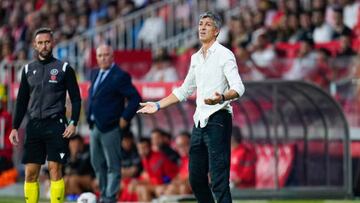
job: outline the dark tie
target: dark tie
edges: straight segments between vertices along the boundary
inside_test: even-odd
[[[101,83],[103,79],[105,72],[106,71],[101,71],[100,73],[99,80],[96,81],[94,85],[93,92],[96,92],[96,90]]]

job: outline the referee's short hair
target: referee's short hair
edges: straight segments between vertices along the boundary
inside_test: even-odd
[[[217,14],[213,12],[209,11],[206,12],[200,15],[199,19],[208,18],[212,19],[214,22],[214,26],[219,30],[220,30],[222,22],[221,17]]]
[[[36,30],[35,31],[33,36],[34,40],[36,36],[40,34],[50,34],[51,38],[53,37],[53,30],[52,32],[51,28],[46,27],[42,27]]]

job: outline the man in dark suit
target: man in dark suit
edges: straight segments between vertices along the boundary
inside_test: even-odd
[[[87,119],[91,129],[90,144],[91,162],[99,182],[99,186],[101,195],[100,202],[107,203],[111,203],[116,202],[116,196],[119,190],[121,163],[121,152],[120,147],[121,136],[124,130],[128,128],[130,121],[135,114],[138,107],[138,104],[141,99],[138,92],[132,84],[130,75],[122,70],[114,63],[113,56],[113,51],[111,47],[107,45],[100,45],[96,51],[96,57],[98,65],[100,69],[93,72],[91,76],[91,86],[89,92],[89,99]]]

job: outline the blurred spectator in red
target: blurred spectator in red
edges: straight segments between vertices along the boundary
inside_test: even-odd
[[[137,146],[144,170],[141,174],[140,179],[136,184],[136,190],[138,198],[138,201],[147,202],[151,201],[154,197],[158,197],[157,193],[160,193],[163,188],[163,184],[168,184],[177,174],[178,170],[171,170],[173,163],[161,152],[156,152],[151,149],[151,143],[150,139],[146,138],[141,138],[138,143]]]
[[[329,66],[332,64],[331,52],[324,48],[321,48],[316,51],[317,52],[316,67],[313,71],[308,74],[304,79],[312,82],[316,84],[326,90],[329,88],[330,83],[333,78],[333,72],[332,67]]]
[[[189,160],[190,138],[190,134],[187,132],[182,132],[175,138],[176,148],[177,152],[179,153],[181,158],[180,163],[179,173],[174,177],[170,183],[170,184],[164,186],[162,193],[159,195],[180,195],[191,194],[192,192],[189,181],[189,173],[188,168]]]
[[[311,40],[303,40],[300,45],[300,49],[298,55],[296,59],[294,59],[293,63],[289,70],[283,75],[283,79],[292,80],[299,80],[304,78],[305,77],[316,68],[316,52],[313,51],[314,46],[314,42]]]
[[[6,111],[4,107],[4,103],[1,99],[1,94],[0,96],[0,188],[7,186],[11,184],[15,183],[18,175],[17,170],[14,168],[12,158],[13,148],[8,138],[8,135],[9,137],[12,126],[12,119],[10,113]]]
[[[346,26],[343,22],[343,12],[342,8],[334,8],[333,11],[333,15],[334,23],[333,27],[332,27],[334,31],[333,34],[332,39],[337,39],[341,36],[344,35],[351,36],[352,34],[352,32],[350,28]]]
[[[12,158],[13,148],[8,137],[10,134],[10,133],[12,126],[12,119],[11,115],[5,108],[5,103],[2,99],[1,101],[1,94],[0,97],[0,156],[10,162],[12,162]]]
[[[148,73],[144,76],[144,81],[151,82],[174,82],[178,80],[178,76],[175,68],[172,64],[172,62],[171,57],[167,54],[163,54],[155,58],[152,66]]]
[[[319,43],[328,42],[332,40],[333,33],[334,31],[329,24],[325,22],[324,11],[322,10],[315,10],[313,11],[312,12],[312,22],[315,26],[315,28],[313,32],[313,39],[315,43]]]
[[[68,200],[75,200],[81,193],[86,192],[92,192],[96,189],[95,182],[95,175],[92,167],[90,161],[90,157],[89,148],[84,142],[83,136],[78,135],[69,138],[69,147],[70,155],[67,163],[64,168],[64,179],[66,187],[65,193]]]
[[[126,201],[137,201],[137,196],[135,192],[135,188],[133,186],[133,182],[137,180],[142,171],[143,167],[142,166],[140,157],[135,143],[134,137],[133,133],[129,131],[124,133],[122,138],[121,145],[122,152],[121,179],[119,201],[123,202]]]
[[[231,152],[230,175],[230,181],[232,185],[236,188],[254,188],[256,179],[256,154],[255,149],[251,144],[242,143],[242,138],[240,128],[235,126],[232,131],[231,144]]]
[[[152,150],[156,152],[162,152],[173,164],[172,168],[173,167],[176,171],[180,158],[179,154],[173,149],[171,147],[171,134],[169,134],[161,129],[156,128],[151,131],[151,138]]]

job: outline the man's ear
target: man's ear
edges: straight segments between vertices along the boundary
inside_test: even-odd
[[[216,29],[216,33],[217,31],[216,36],[217,38],[220,32],[220,29]]]

